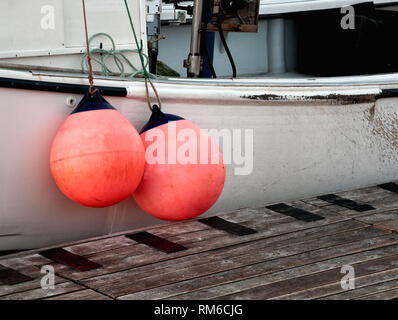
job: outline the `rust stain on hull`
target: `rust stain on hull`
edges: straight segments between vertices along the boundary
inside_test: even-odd
[[[376,101],[376,97],[374,94],[352,95],[346,95],[332,94],[322,95],[302,96],[288,95],[266,94],[260,95],[245,95],[240,98],[244,99],[263,101],[295,101],[293,102],[301,101],[308,102],[321,101],[326,102],[330,104],[337,105],[344,105],[366,103],[372,103]]]

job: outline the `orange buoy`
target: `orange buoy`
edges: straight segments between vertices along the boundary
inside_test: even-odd
[[[50,166],[53,177],[60,190],[71,200],[85,206],[99,208],[113,205],[127,198],[136,188],[139,184],[143,175],[145,163],[144,146],[138,133],[132,124],[119,112],[114,108],[96,91],[93,96],[87,93],[59,129],[53,141],[50,157]]]
[[[225,167],[222,154],[213,139],[203,130],[191,122],[177,116],[164,113],[154,104],[151,118],[140,133],[146,150],[146,164],[143,179],[133,195],[136,202],[146,212],[157,218],[170,221],[175,221],[193,218],[207,211],[216,201],[222,192],[225,180]]]

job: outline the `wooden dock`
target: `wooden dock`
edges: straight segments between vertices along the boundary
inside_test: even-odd
[[[266,207],[242,209],[208,218],[174,223],[97,238],[45,249],[29,251],[0,257],[0,299],[229,299],[398,299],[398,184],[393,182],[387,184],[296,201],[273,204]],[[55,285],[53,289],[41,288],[42,268],[46,264],[55,269]],[[344,265],[352,266],[355,273],[355,289],[350,289],[341,285],[341,279],[346,275],[341,271]]]

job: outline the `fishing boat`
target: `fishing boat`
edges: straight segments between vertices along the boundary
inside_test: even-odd
[[[222,195],[206,215],[247,207],[260,206],[281,201],[364,187],[398,179],[398,66],[397,41],[389,37],[397,31],[391,29],[398,22],[398,1],[380,0],[363,4],[358,1],[271,1],[267,4],[254,1],[238,1],[244,8],[254,3],[255,19],[249,21],[250,32],[234,33],[234,28],[242,28],[243,22],[222,25],[213,47],[213,58],[200,62],[200,36],[203,32],[203,1],[193,1],[192,24],[165,27],[167,38],[158,42],[157,35],[148,31],[158,13],[150,11],[154,1],[128,0],[132,17],[143,51],[153,63],[151,53],[154,43],[158,44],[158,58],[175,69],[186,59],[189,77],[158,76],[152,80],[162,100],[164,110],[182,117],[213,133],[218,140],[226,161],[226,180]],[[35,248],[163,223],[141,210],[131,197],[116,205],[105,208],[88,208],[72,202],[57,187],[51,175],[49,161],[51,144],[59,127],[77,104],[89,86],[86,71],[84,25],[80,0],[66,0],[29,1],[16,0],[0,2],[0,12],[2,24],[0,48],[0,125],[2,150],[0,160],[0,251]],[[95,87],[140,131],[151,115],[147,105],[144,79],[134,75],[141,69],[123,0],[87,0],[87,18],[89,35],[99,34],[91,40],[90,47],[109,51],[122,50],[129,63],[124,60],[125,69],[121,70],[111,55],[104,62],[97,53],[98,63],[93,63]],[[349,5],[357,11],[356,27],[343,42],[333,36],[341,35],[340,27],[328,28],[325,22],[333,20],[337,9],[341,19],[350,13],[340,13],[342,7]],[[171,28],[190,29],[184,35],[191,43],[173,38]],[[236,77],[233,77],[226,51],[235,53]],[[229,34],[225,41],[229,47],[219,50],[224,27]],[[210,74],[210,65],[219,72],[217,79]],[[156,102],[154,93],[150,93],[151,102]],[[213,31],[210,20],[207,32]]]

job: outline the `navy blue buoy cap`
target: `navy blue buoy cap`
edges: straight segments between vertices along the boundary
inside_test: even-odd
[[[101,110],[116,110],[115,108],[108,103],[98,90],[93,93],[95,94],[91,95],[89,91],[90,90],[88,90],[77,106],[72,112],[71,114],[88,111]]]
[[[160,126],[169,122],[181,120],[185,120],[185,119],[176,115],[163,113],[158,106],[158,105],[154,104],[152,108],[152,114],[149,120],[145,125],[140,132],[140,134],[141,134],[153,128]]]

